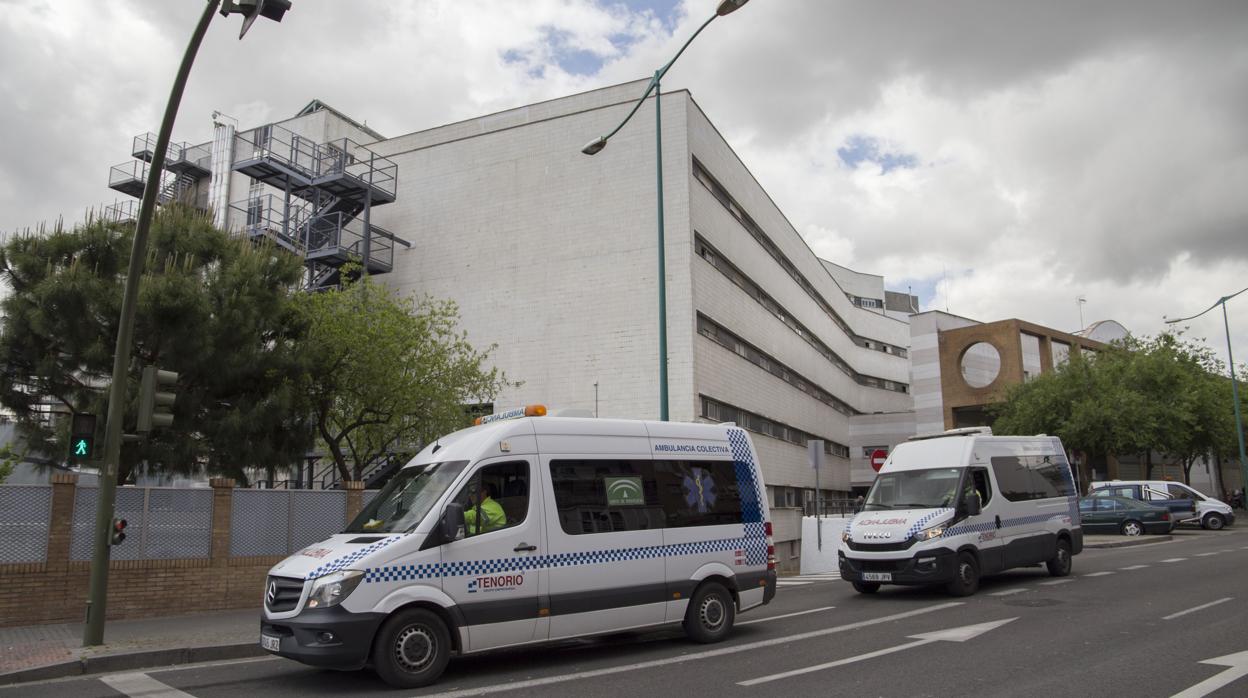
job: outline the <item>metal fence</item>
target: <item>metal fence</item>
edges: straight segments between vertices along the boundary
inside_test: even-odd
[[[345,527],[346,509],[346,490],[257,490],[239,489],[233,491],[233,512],[231,520],[231,556],[287,555],[341,531]]]
[[[206,488],[135,488],[123,487],[116,490],[115,517],[127,520],[126,542],[113,548],[109,556],[115,560],[208,558],[211,550],[213,491]],[[70,554],[71,560],[90,560],[93,550],[97,487],[83,487],[76,489]]]
[[[232,492],[230,556],[288,555],[341,531],[345,527],[348,495],[347,490],[265,490],[237,489]],[[186,559],[209,558],[212,548],[214,491],[210,488],[151,488],[119,487],[116,492],[115,517],[127,520],[125,541],[111,549],[112,560]],[[47,559],[53,494],[52,485],[0,485],[0,563],[41,563]],[[98,487],[78,485],[73,492],[74,502],[69,534],[69,558],[77,562],[92,559]],[[359,492],[364,506],[376,496],[376,490]]]
[[[51,485],[13,485],[0,488],[0,563],[42,562],[46,555],[51,506],[52,490]]]

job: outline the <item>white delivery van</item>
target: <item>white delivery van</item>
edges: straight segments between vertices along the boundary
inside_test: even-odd
[[[915,438],[897,446],[888,457],[864,501],[863,510],[847,524],[838,556],[840,575],[862,593],[876,593],[882,584],[920,585],[944,584],[954,596],[971,595],[977,590],[981,576],[1007,569],[1044,563],[1053,576],[1069,575],[1074,554],[1081,552],[1083,544],[1075,482],[1059,438],[1047,436],[993,436],[988,428],[972,428]]]
[[[1144,487],[1146,493],[1150,491],[1161,493],[1162,497],[1194,500],[1196,516],[1189,520],[1183,519],[1182,523],[1199,523],[1203,529],[1220,530],[1226,526],[1234,523],[1235,517],[1232,507],[1226,503],[1205,495],[1182,483],[1163,480],[1114,480],[1101,482],[1092,482],[1091,490],[1114,490],[1121,487]]]
[[[304,549],[272,568],[266,582],[260,644],[272,653],[317,666],[351,669],[371,664],[385,681],[402,688],[429,684],[441,674],[451,656],[630,629],[682,624],[689,636],[702,643],[723,640],[731,630],[736,613],[770,602],[776,591],[776,574],[769,513],[756,453],[744,429],[723,425],[545,417],[543,407],[516,410],[514,419],[495,420],[438,439],[403,468],[342,533]]]

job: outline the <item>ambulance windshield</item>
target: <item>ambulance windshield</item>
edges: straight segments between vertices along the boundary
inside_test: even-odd
[[[421,522],[436,502],[467,465],[467,461],[451,461],[403,468],[390,481],[362,510],[343,533],[386,533],[407,531]]]
[[[863,509],[867,511],[944,508],[955,507],[957,488],[963,468],[935,468],[931,469],[896,471],[878,475],[864,503]]]

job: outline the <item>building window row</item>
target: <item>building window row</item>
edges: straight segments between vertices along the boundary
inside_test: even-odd
[[[908,393],[908,384],[862,374],[853,369],[846,361],[824,343],[812,332],[798,321],[786,310],[700,236],[695,233],[695,253],[709,263],[812,346],[830,362],[861,385],[903,393]]]
[[[883,300],[871,298],[860,297],[850,294],[846,294],[848,299],[852,303],[857,306],[866,309],[883,309],[885,305]],[[883,351],[889,351],[886,347]],[[884,344],[883,347],[891,346]],[[869,343],[871,340],[864,340]]]
[[[861,414],[861,412],[786,366],[782,363],[738,337],[733,333],[701,313],[698,313],[698,332],[706,337],[819,401],[848,416]]]
[[[767,418],[734,406],[729,405],[701,394],[701,417],[716,422],[731,422],[750,431],[805,447],[810,440],[820,439],[824,441],[824,450],[827,455],[848,459],[850,455],[849,447],[836,441],[813,435],[805,431]]]
[[[773,259],[819,306],[845,334],[860,346],[905,358],[908,352],[905,348],[859,336],[850,327],[797,268],[780,250],[726,190],[705,168],[697,159],[693,157],[693,170],[695,178],[730,212]]]

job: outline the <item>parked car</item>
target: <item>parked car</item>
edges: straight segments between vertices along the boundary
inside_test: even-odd
[[[1114,480],[1106,482],[1092,482],[1092,488],[1096,490],[1108,487],[1112,488],[1129,487],[1144,487],[1154,491],[1166,493],[1172,498],[1178,500],[1193,500],[1196,516],[1189,518],[1185,517],[1180,519],[1181,523],[1197,523],[1203,528],[1211,530],[1219,530],[1234,523],[1235,517],[1232,507],[1226,503],[1203,494],[1182,483],[1162,480],[1147,480],[1125,481]],[[1115,491],[1115,496],[1120,493]]]
[[[1163,485],[1158,487],[1145,481],[1129,482],[1111,481],[1102,483],[1093,483],[1091,497],[1108,496],[1128,498],[1167,509],[1171,512],[1172,521],[1176,527],[1179,522],[1198,519],[1198,506],[1195,498],[1188,496],[1179,497]]]
[[[1165,534],[1171,531],[1176,522],[1168,509],[1129,498],[1104,495],[1081,497],[1079,504],[1080,516],[1085,533],[1120,533],[1127,536],[1138,536],[1146,533]]]

